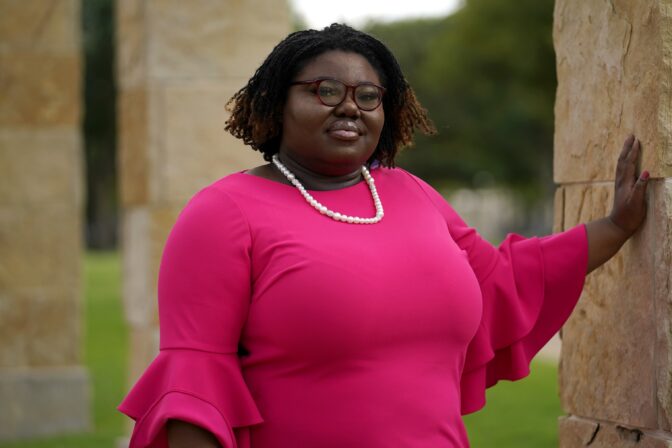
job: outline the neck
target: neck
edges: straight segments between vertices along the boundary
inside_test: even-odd
[[[353,170],[348,170],[343,174],[325,174],[316,172],[306,167],[283,152],[278,153],[279,161],[297,177],[307,190],[335,190],[351,186],[356,184],[362,180],[361,166]]]

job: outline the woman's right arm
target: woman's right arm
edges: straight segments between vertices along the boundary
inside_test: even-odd
[[[242,446],[236,438],[247,438],[249,427],[264,422],[241,373],[238,355],[239,338],[247,318],[251,293],[251,235],[247,220],[226,192],[213,185],[199,192],[188,204],[178,218],[166,242],[159,271],[158,290],[160,333],[160,352],[143,374],[120,406],[120,410],[136,421],[129,448],[219,447],[226,448]]]
[[[221,448],[214,435],[208,431],[198,426],[179,420],[169,420],[167,427],[168,442],[170,448]]]

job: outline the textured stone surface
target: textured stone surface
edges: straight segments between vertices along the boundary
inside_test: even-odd
[[[79,289],[65,289],[60,291],[55,287],[45,287],[43,288],[28,288],[0,293],[0,364],[0,368],[18,367],[73,366],[80,362],[81,318]]]
[[[552,232],[556,233],[566,229],[564,221],[565,199],[565,188],[561,186],[557,187],[554,195],[553,212],[553,217],[554,219]]]
[[[81,268],[83,229],[83,167],[81,151],[81,21],[79,0],[0,0],[0,143],[0,439],[34,437],[89,429],[89,383],[85,370],[77,366],[81,361]]]
[[[48,55],[25,52],[27,53],[0,54],[0,84],[2,88],[2,101],[0,101],[0,126],[49,126],[62,125],[79,126],[80,116],[79,90],[80,86],[80,58],[79,54],[65,55]]]
[[[72,17],[79,18],[79,0],[0,0],[0,54],[8,52],[27,50],[32,52],[36,50],[45,53],[66,53],[71,54],[79,51],[79,24],[72,21]]]
[[[655,240],[657,221],[649,218],[641,231],[631,238],[614,258],[588,276],[582,297],[572,316],[563,328],[563,344],[560,368],[560,386],[563,409],[569,413],[645,428],[657,428],[656,382],[654,374],[656,327],[647,323],[655,321],[654,298],[657,292],[650,279],[657,270],[670,268],[655,265],[651,254],[662,241]],[[565,206],[564,223],[566,227],[606,216],[612,201],[612,185],[604,183],[597,185],[570,185],[564,187]],[[651,208],[661,207],[660,202],[656,200],[663,182],[651,182]]]
[[[128,374],[129,372],[128,384],[134,384],[158,353],[159,345],[159,333],[158,328],[154,325],[148,325],[146,326],[132,326],[130,330],[130,343],[133,348],[129,362]]]
[[[595,421],[572,416],[559,418],[559,448],[576,448],[589,446],[593,448],[672,448],[672,438],[667,434],[651,431],[642,431],[635,428],[604,422]]]
[[[127,207],[123,212],[121,219],[122,229],[121,233],[122,265],[122,295],[126,322],[134,326],[147,325],[155,321],[156,307],[156,298],[152,293],[156,279],[150,276],[150,263],[149,208],[145,207]]]
[[[149,33],[147,27],[145,10],[147,2],[134,0],[117,0],[115,9],[116,17],[116,74],[119,90],[123,100],[123,95],[127,89],[145,88],[146,82],[146,73],[147,65],[146,61],[148,41],[147,37]]]
[[[146,326],[158,323],[156,314],[157,308],[157,284],[160,261],[167,237],[182,207],[177,205],[172,207],[135,207],[126,209],[122,217],[123,291],[124,309],[127,322],[134,326]]]
[[[121,91],[118,98],[119,111],[118,134],[118,162],[119,170],[120,202],[122,206],[136,206],[148,203],[149,199],[149,182],[150,172],[149,168],[148,111],[148,102],[146,90],[142,88],[135,88]]]
[[[0,208],[0,252],[2,259],[0,266],[0,284],[4,290],[32,287],[50,287],[59,288],[80,286],[82,235],[80,208],[75,205],[53,205],[28,206],[21,208]]]
[[[202,0],[186,3],[180,0],[148,0],[145,13],[151,18],[152,25],[148,53],[148,75],[153,78],[162,78],[250,76],[281,37],[290,32],[288,7],[275,0],[252,0],[243,2],[232,0],[216,2]]]
[[[653,274],[654,303],[656,335],[656,361],[657,399],[659,406],[659,428],[669,431],[672,426],[672,334],[671,330],[672,310],[672,178],[658,184],[652,191],[655,196],[651,210],[651,219],[655,224],[653,239],[653,245],[651,253],[655,270]]]
[[[161,92],[161,110],[153,110],[156,128],[161,130],[163,138],[157,142],[159,147],[154,188],[155,198],[160,204],[183,203],[204,186],[232,172],[244,169],[264,163],[261,154],[244,145],[223,129],[226,117],[224,106],[226,101],[247,81],[239,78],[224,82],[212,83],[168,85]]]
[[[0,369],[0,395],[2,402],[0,409],[0,441],[56,434],[66,432],[80,432],[88,430],[90,426],[89,398],[89,379],[85,369],[76,367],[66,368],[18,369]]]
[[[644,149],[642,165],[647,167],[655,177],[672,176],[672,83],[669,78],[672,71],[672,7],[670,0],[646,0],[635,2],[629,0],[591,1],[577,0],[559,0],[555,2],[554,27],[554,40],[557,64],[558,87],[555,108],[556,120],[554,170],[554,178],[558,183],[612,179],[618,153],[627,134],[634,132],[641,139]]]
[[[0,129],[0,203],[0,207],[19,207],[65,203],[82,204],[83,194],[83,184],[80,135],[76,129],[26,129],[22,130]]]

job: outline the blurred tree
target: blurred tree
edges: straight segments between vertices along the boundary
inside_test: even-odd
[[[411,21],[385,24],[372,24],[366,29],[385,42],[394,52],[419,98],[428,109],[439,131],[439,135],[429,138],[418,136],[416,147],[401,156],[399,164],[435,182],[472,186],[492,183],[512,187],[528,199],[534,200],[549,196],[552,190],[552,174],[553,108],[556,84],[555,61],[552,39],[553,0],[521,0],[515,4],[493,0],[468,0],[456,13],[443,19]]]
[[[83,128],[86,166],[86,237],[87,247],[97,249],[106,249],[116,247],[117,235],[117,200],[116,177],[116,92],[114,80],[114,2],[110,0],[87,0],[82,3],[82,21],[84,44],[84,109]]]

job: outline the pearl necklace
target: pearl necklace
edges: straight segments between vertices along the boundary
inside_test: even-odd
[[[307,202],[314,208],[322,214],[327,216],[337,221],[345,222],[355,224],[374,224],[378,222],[383,218],[384,214],[383,208],[375,186],[373,177],[365,166],[362,166],[361,171],[371,193],[376,211],[375,217],[371,218],[366,218],[351,216],[332,211],[315,199],[305,188],[299,181],[293,173],[280,162],[277,154],[272,155],[272,161],[285,177],[296,187]]]

